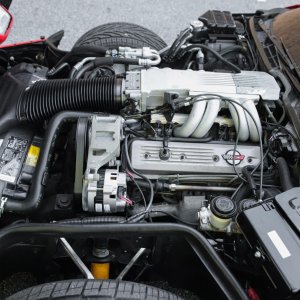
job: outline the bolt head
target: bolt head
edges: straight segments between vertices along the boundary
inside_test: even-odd
[[[262,256],[262,255],[260,251],[256,251],[254,254],[254,257],[257,258],[261,258]]]
[[[204,23],[202,21],[198,20],[192,20],[190,24],[193,29],[194,30],[199,31],[204,27]]]

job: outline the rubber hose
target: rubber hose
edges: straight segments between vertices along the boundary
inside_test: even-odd
[[[100,224],[104,224],[119,223],[126,220],[126,218],[125,217],[117,216],[97,216],[93,217],[76,218],[61,220],[56,223],[62,224],[75,225],[83,225]]]
[[[70,122],[75,122],[81,117],[90,117],[93,113],[75,112],[71,112],[62,112],[58,114],[51,120],[49,124],[46,132],[44,136],[43,143],[41,149],[39,158],[37,164],[36,169],[33,176],[30,190],[27,199],[22,201],[15,199],[8,199],[4,207],[4,212],[8,211],[11,212],[25,214],[30,214],[34,212],[38,209],[40,203],[43,198],[44,188],[46,184],[49,173],[49,167],[51,163],[52,159],[52,154],[56,139],[58,135],[58,132],[63,124]]]
[[[76,72],[75,73],[73,77],[70,78],[75,79],[79,79],[83,76],[85,72],[89,71],[97,67],[105,65],[112,66],[115,64],[135,65],[139,65],[139,60],[137,59],[121,58],[105,57],[101,57],[93,60],[83,66]]]
[[[235,196],[233,200],[237,203],[242,200],[247,198],[251,197],[251,190],[249,186],[250,185],[243,185],[240,189]]]
[[[292,182],[290,173],[288,165],[284,157],[278,157],[276,163],[277,161],[278,170],[281,184],[283,191],[286,191],[293,188],[294,187]]]
[[[248,168],[248,166],[245,166],[244,168],[243,166],[242,173],[246,179],[248,183],[249,189],[251,190],[252,194],[256,199],[257,197],[256,185],[254,179],[251,174],[251,173]]]
[[[106,54],[107,49],[101,46],[89,45],[82,45],[84,46],[79,46],[75,47],[69,52],[64,55],[55,66],[55,69],[60,65],[65,62],[69,63],[78,60],[77,57],[83,57],[98,56],[96,57],[103,56],[103,58]]]
[[[243,53],[241,54],[246,55],[248,50],[243,47],[238,45],[234,45],[236,46],[228,47],[220,51],[219,53],[222,57],[231,53]],[[205,64],[205,67],[208,68],[209,68],[215,64],[218,60],[216,57],[214,57]]]
[[[38,81],[29,88],[23,91],[17,104],[17,118],[21,121],[29,121],[34,122],[47,120],[60,111],[84,111],[111,112],[109,113],[118,112],[122,106],[122,79],[114,77],[105,77],[101,78],[82,80],[60,79]]]
[[[92,62],[90,62],[88,63],[81,68],[77,73],[75,73],[72,79],[79,79],[88,71],[92,70],[95,66],[96,65]]]
[[[184,48],[182,52],[183,54],[181,57],[190,50],[197,48],[203,49],[212,53],[218,60],[222,62],[228,66],[234,71],[237,73],[241,73],[241,71],[237,66],[233,64],[229,61],[223,57],[217,52],[208,46],[207,46],[203,44],[193,44]]]

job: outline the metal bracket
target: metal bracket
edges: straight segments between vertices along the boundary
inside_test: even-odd
[[[130,261],[121,272],[116,279],[117,280],[122,280],[123,278],[128,272],[132,267],[136,261],[140,258],[141,255],[145,252],[146,248],[140,248],[139,250]]]
[[[1,217],[4,212],[4,208],[6,201],[7,203],[8,198],[6,197],[1,197],[0,204],[0,219]]]
[[[83,262],[80,257],[79,257],[71,246],[65,238],[60,238],[60,241],[63,247],[69,256],[80,270],[84,276],[88,279],[94,279],[94,277],[90,271]]]

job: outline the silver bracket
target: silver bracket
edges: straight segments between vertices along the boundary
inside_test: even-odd
[[[0,204],[0,219],[1,217],[4,212],[4,208],[6,201],[7,203],[8,198],[6,197],[1,197]]]
[[[65,238],[60,238],[60,241],[63,247],[69,256],[80,270],[84,276],[88,279],[94,279],[94,277],[90,271],[83,262],[80,257],[79,257],[71,246]]]
[[[121,272],[116,279],[117,280],[122,280],[123,278],[128,272],[132,267],[136,261],[140,258],[141,255],[145,252],[146,248],[140,248],[139,250],[130,261]]]
[[[91,120],[90,137],[88,152],[87,165],[84,177],[83,184],[82,204],[84,211],[94,211],[94,199],[96,195],[97,183],[100,178],[97,172],[101,167],[107,164],[110,167],[117,167],[119,163],[115,160],[120,154],[120,143],[123,138],[123,126],[124,120],[121,116],[111,115],[109,116],[93,116]]]

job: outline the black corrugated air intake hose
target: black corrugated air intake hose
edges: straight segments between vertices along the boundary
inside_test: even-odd
[[[114,77],[103,77],[99,78],[82,80],[62,79],[44,80],[36,82],[30,87],[23,91],[19,99],[17,106],[17,118],[21,121],[27,121],[36,122],[46,120],[50,118],[56,113],[69,110],[74,111],[83,111],[106,112],[112,113],[117,112],[122,108],[122,79]]]

